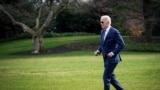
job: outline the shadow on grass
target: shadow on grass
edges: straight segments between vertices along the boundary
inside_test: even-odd
[[[96,50],[98,46],[98,42],[87,42],[83,43],[75,43],[63,45],[57,47],[45,49],[47,50],[44,52],[38,53],[36,54],[31,52],[33,51],[27,51],[19,52],[11,53],[11,55],[40,55],[53,54],[64,53],[73,51],[86,50]]]

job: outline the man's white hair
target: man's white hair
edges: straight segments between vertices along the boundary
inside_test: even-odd
[[[109,23],[110,26],[111,24],[111,20],[110,16],[106,15],[101,16],[102,19],[106,19]]]

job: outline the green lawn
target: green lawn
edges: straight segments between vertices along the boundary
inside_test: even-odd
[[[34,55],[30,56],[24,55],[10,55],[10,53],[32,49],[31,45],[30,40],[19,40],[5,43],[1,43],[0,59],[0,90],[103,90],[102,74],[103,72],[103,61],[101,56],[96,57],[93,55],[93,51],[77,51],[59,54],[41,55]],[[115,72],[119,81],[120,81],[125,88],[125,90],[160,90],[160,52],[138,52],[122,51],[121,54],[123,60],[117,67]],[[56,45],[65,44],[65,40],[67,39],[68,43],[72,42],[87,41],[98,37],[87,36],[85,37],[60,37],[55,39],[53,38],[46,39],[46,43],[47,47],[56,46]],[[110,90],[115,90],[112,86]],[[55,45],[54,42],[58,42]]]

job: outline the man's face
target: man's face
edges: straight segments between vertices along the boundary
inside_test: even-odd
[[[106,29],[109,25],[109,21],[105,18],[101,18],[100,20],[100,24],[102,29]]]

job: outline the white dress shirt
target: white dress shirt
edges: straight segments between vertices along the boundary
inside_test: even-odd
[[[104,41],[109,31],[111,26],[108,26],[108,28],[106,28],[104,38]]]

